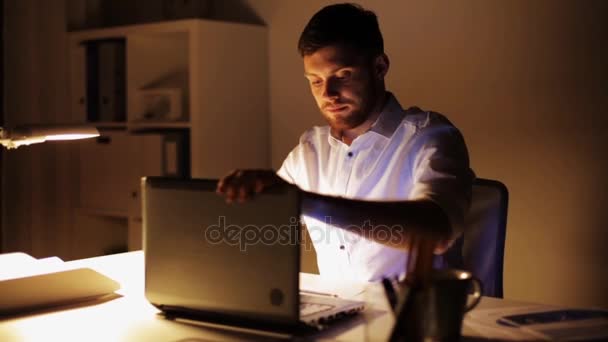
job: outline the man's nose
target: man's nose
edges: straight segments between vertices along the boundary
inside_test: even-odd
[[[334,98],[338,97],[339,93],[339,86],[338,82],[332,79],[328,79],[324,84],[322,91],[322,96],[325,98]]]

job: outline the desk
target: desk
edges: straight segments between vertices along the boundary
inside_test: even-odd
[[[266,336],[254,335],[241,331],[229,331],[199,324],[170,321],[156,315],[159,311],[145,300],[144,293],[144,260],[142,251],[72,261],[68,264],[91,268],[120,282],[123,287],[116,294],[87,303],[62,307],[26,315],[0,319],[0,341],[179,341],[228,340],[275,339],[281,336]],[[357,317],[333,326],[315,337],[332,340],[361,341],[365,340],[382,341],[388,338],[393,322],[393,318],[389,311],[380,286],[372,285],[357,298],[366,300],[367,304],[365,312]],[[479,326],[467,317],[463,327],[463,336],[474,339],[485,336],[505,337],[500,335],[500,331],[492,331]],[[483,298],[477,310],[515,306],[525,304],[491,298]]]

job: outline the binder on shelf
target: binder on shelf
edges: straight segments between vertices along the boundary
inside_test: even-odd
[[[177,131],[167,132],[163,134],[162,153],[163,169],[162,167],[163,176],[170,177],[186,178],[190,177],[190,148],[189,133],[186,129],[182,131],[178,130]]]
[[[86,48],[86,73],[87,121],[94,122],[120,122],[126,120],[126,65],[125,42],[125,38],[115,38],[111,39],[91,40],[83,42]]]

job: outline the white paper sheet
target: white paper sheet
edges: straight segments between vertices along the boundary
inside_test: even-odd
[[[59,258],[55,257],[40,259],[36,259],[25,253],[8,253],[6,254],[0,254],[0,281],[26,277],[42,274],[46,274],[65,270],[64,262]]]
[[[521,306],[504,308],[484,309],[475,310],[470,313],[465,323],[468,328],[487,338],[503,338],[513,340],[565,340],[572,341],[576,340],[603,339],[608,339],[608,318],[579,319],[575,320],[567,320],[551,323],[541,323],[525,325],[518,325],[508,326],[509,322],[504,322],[504,317],[508,316],[562,310],[574,310],[569,308],[542,305],[532,305],[530,306]]]

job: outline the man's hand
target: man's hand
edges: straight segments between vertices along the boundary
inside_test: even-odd
[[[278,176],[274,170],[242,170],[238,169],[232,171],[218,182],[216,192],[220,195],[225,196],[226,202],[230,203],[236,201],[242,203],[251,198],[256,194],[261,192],[270,187],[277,184],[286,183],[282,178]]]

